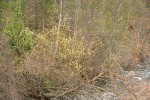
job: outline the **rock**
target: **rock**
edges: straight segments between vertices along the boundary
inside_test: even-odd
[[[135,72],[134,71],[130,71],[128,74],[128,76],[135,76]]]
[[[136,83],[140,83],[144,81],[143,80],[141,77],[134,77]]]
[[[117,97],[118,96],[113,93],[109,92],[105,92],[103,95],[103,100],[119,100],[119,98]]]

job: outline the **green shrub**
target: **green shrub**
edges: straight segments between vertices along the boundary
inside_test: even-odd
[[[27,28],[24,25],[23,18],[22,20],[23,14],[23,10],[22,1],[20,0],[15,1],[17,2],[11,2],[8,4],[9,6],[6,11],[7,14],[7,10],[11,11],[11,14],[9,11],[9,16],[5,16],[7,17],[5,20],[6,23],[4,29],[4,33],[9,37],[9,41],[12,47],[17,53],[18,54],[20,55],[25,53],[31,50],[33,45],[32,36],[33,35],[31,31]]]

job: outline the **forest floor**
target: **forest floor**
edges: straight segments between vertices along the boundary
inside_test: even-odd
[[[68,100],[150,100],[150,66],[150,58],[149,60],[149,64],[143,65],[138,65],[142,67],[139,70],[135,71],[134,70],[128,71],[123,71],[121,76],[123,77],[121,78],[117,78],[113,80],[111,84],[107,84],[104,89],[106,90],[102,92],[100,92],[100,90],[101,88],[91,85],[88,85],[84,87],[85,88],[79,91],[79,92],[74,95],[72,99],[65,99]]]

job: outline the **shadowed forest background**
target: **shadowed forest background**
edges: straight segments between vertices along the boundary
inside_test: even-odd
[[[0,100],[50,100],[54,99],[63,100],[75,100],[73,99],[63,99],[64,95],[71,98],[77,92],[85,86],[89,84],[98,88],[102,88],[99,91],[103,92],[107,84],[111,84],[116,77],[124,77],[120,75],[121,71],[137,70],[144,64],[150,65],[150,0],[0,0]],[[132,92],[133,98],[137,98]],[[132,100],[142,100],[140,99],[129,99]],[[128,100],[125,96],[123,100]]]

